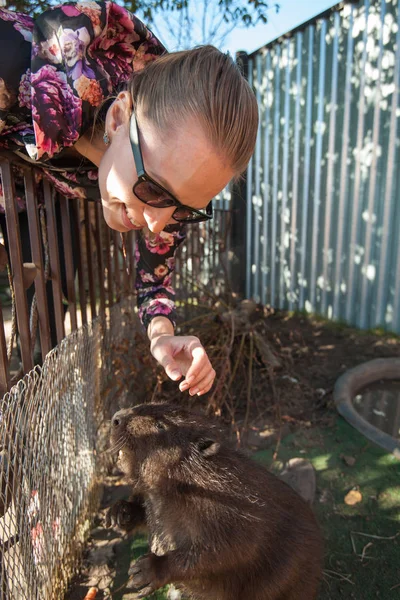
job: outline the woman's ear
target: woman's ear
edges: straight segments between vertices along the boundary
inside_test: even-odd
[[[123,130],[129,126],[129,121],[132,111],[132,102],[130,93],[127,91],[121,91],[111,105],[107,112],[105,126],[111,142],[114,135],[119,131]]]

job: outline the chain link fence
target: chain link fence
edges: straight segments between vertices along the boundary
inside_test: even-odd
[[[129,386],[118,386],[116,380],[127,380],[130,370],[135,370],[135,339],[139,330],[132,307],[133,297],[128,297],[118,305],[113,306],[107,316],[98,318],[72,333],[50,352],[41,367],[37,367],[20,380],[4,397],[0,404],[0,544],[1,600],[60,600],[79,561],[93,515],[97,509],[101,488],[102,475],[110,459],[106,451],[108,444],[108,423],[111,413],[127,401]],[[130,357],[126,362],[117,359],[120,354]]]

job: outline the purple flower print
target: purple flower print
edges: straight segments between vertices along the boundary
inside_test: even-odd
[[[167,266],[170,270],[174,270],[175,268],[176,260],[174,256],[167,258],[165,262]]]
[[[31,72],[29,68],[22,76],[20,82],[18,99],[20,107],[24,107],[31,108],[31,82],[30,80],[31,76]]]
[[[147,309],[147,314],[169,314],[174,310],[175,306],[174,301],[168,298],[159,297],[155,300],[151,302]]]
[[[145,67],[147,63],[153,61],[156,57],[152,53],[148,51],[151,46],[147,42],[143,42],[140,46],[136,51],[132,65],[134,72],[140,71]]]
[[[175,306],[174,301],[170,299],[166,298],[158,298],[151,301],[147,304],[142,306],[139,311],[139,315],[142,320],[145,312],[148,315],[153,315],[157,314],[162,315],[168,315],[174,312]]]
[[[172,272],[165,276],[163,280],[163,284],[165,288],[170,288],[172,283]],[[174,293],[174,292],[171,287],[172,293]]]
[[[168,252],[174,243],[174,237],[172,234],[165,231],[161,231],[160,233],[145,241],[147,249],[152,253],[159,254],[164,254]]]
[[[85,26],[77,30],[68,29],[64,29],[59,37],[59,42],[61,49],[67,68],[67,73],[74,81],[83,75],[90,79],[95,79],[95,74],[89,65],[85,56],[86,48],[89,44],[90,40],[90,36]]]
[[[117,43],[103,50],[103,44],[108,40],[104,37],[100,36],[94,40],[89,49],[89,54],[95,57],[97,61],[105,71],[112,84],[115,85],[119,82],[123,82],[128,81],[132,74],[132,65],[135,55],[135,50],[132,45],[124,42]]]
[[[41,41],[38,45],[33,41],[32,48],[32,58],[38,56],[47,62],[54,64],[58,64],[62,63],[62,55],[58,37],[55,33],[53,35],[44,41]]]
[[[81,1],[76,4],[76,9],[80,12],[88,16],[90,19],[96,36],[100,34],[101,30],[101,7],[97,2],[90,0],[86,1]]]
[[[21,34],[25,41],[32,42],[33,21],[32,17],[16,12],[9,12],[8,10],[0,8],[0,19],[7,21],[13,22],[15,29]]]
[[[63,195],[70,198],[75,198],[86,199],[86,194],[85,189],[81,187],[74,187],[70,186],[65,182],[60,181],[59,179],[55,177],[52,173],[47,170],[43,170],[45,177],[53,184],[55,189]]]
[[[66,16],[70,17],[74,17],[79,16],[80,13],[79,12],[75,6],[70,5],[66,4],[67,5],[61,5],[60,7],[62,11]]]
[[[73,85],[78,94],[81,99],[86,101],[93,106],[97,106],[102,103],[103,97],[103,93],[99,82],[94,79],[91,79],[82,74],[79,78],[75,80]]]
[[[136,242],[135,247],[135,258],[136,264],[138,264],[141,257],[141,254],[140,249],[138,243],[139,242]]]
[[[53,65],[45,65],[31,76],[32,92],[32,111],[36,141],[37,153],[36,160],[46,153],[50,157],[59,151],[62,146],[71,146],[78,138],[81,125],[82,113],[80,99],[76,97],[68,84],[66,74],[58,71]]]
[[[113,2],[106,2],[108,19],[107,22],[107,38],[110,44],[102,46],[106,49],[109,46],[122,41],[129,43],[136,41],[140,39],[139,35],[134,30],[134,25],[131,14],[124,8]]]
[[[142,281],[142,282],[149,283],[154,283],[156,280],[154,276],[150,273],[147,272],[142,269],[139,271],[139,275]],[[140,259],[140,255],[139,253],[139,257]]]
[[[142,36],[135,30],[136,19],[124,8],[115,3],[107,2],[107,26],[98,37],[95,38],[89,48],[89,55],[93,57],[106,71],[113,86],[118,83],[127,81],[130,77],[132,73],[132,65],[136,59],[136,43],[143,39],[143,33]],[[154,54],[151,59],[155,59]]]
[[[170,296],[175,296],[175,292],[172,288],[166,287],[164,284],[163,286],[163,290],[155,293],[153,297],[158,299],[167,297],[165,296],[166,293],[172,295]]]

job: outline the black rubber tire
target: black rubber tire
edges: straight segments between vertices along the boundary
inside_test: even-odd
[[[400,358],[387,358],[383,359],[376,359],[362,364],[345,372],[336,382],[333,393],[334,400],[338,411],[352,426],[369,439],[389,452],[393,453],[396,458],[400,459],[400,441],[381,431],[366,421],[354,408],[352,401],[359,391],[368,385],[381,380],[400,380]]]

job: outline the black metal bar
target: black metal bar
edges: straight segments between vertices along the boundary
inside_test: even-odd
[[[128,238],[129,260],[128,262],[129,266],[129,292],[134,294],[134,285],[136,269],[135,264],[135,256],[136,238],[136,234],[133,230],[128,233]]]
[[[233,292],[237,293],[242,296],[245,296],[246,290],[246,232],[247,216],[246,193],[246,175],[241,180],[241,181],[232,185],[231,208],[232,213],[231,230],[231,238],[232,242],[231,247],[232,279],[231,283]],[[236,55],[236,61],[245,77],[248,78],[248,55],[244,52],[238,52]]]
[[[118,233],[114,230],[112,230],[113,249],[114,269],[114,277],[116,293],[116,302],[119,302],[121,294],[121,281],[120,277],[119,258],[119,240]]]
[[[0,164],[5,202],[6,221],[9,244],[9,250],[14,288],[18,327],[23,368],[26,373],[33,368],[33,362],[32,347],[30,333],[28,307],[27,298],[23,278],[23,260],[18,215],[15,200],[14,187],[10,164],[6,158],[0,157]]]
[[[35,188],[33,178],[33,173],[31,169],[24,169],[25,190],[30,240],[32,261],[35,265],[37,269],[37,274],[34,281],[36,294],[42,357],[45,357],[52,347],[49,316],[48,300],[46,290],[45,261],[43,255],[43,245],[39,213]]]
[[[108,299],[108,304],[110,308],[114,304],[113,283],[112,269],[111,252],[111,241],[110,230],[108,226],[106,226],[105,231],[105,235],[107,251],[106,257],[107,271],[107,277]]]
[[[91,312],[91,320],[95,319],[96,315],[96,307],[95,284],[94,276],[92,259],[93,255],[92,250],[91,227],[89,204],[88,202],[84,202],[84,223],[85,227],[86,249],[86,264],[88,276],[89,286],[89,292]]]
[[[96,229],[95,237],[97,253],[98,278],[99,284],[100,306],[100,311],[103,316],[105,312],[105,287],[104,285],[105,273],[103,255],[103,246],[102,242],[103,238],[102,232],[103,226],[103,218],[101,210],[101,204],[96,202],[95,207]]]
[[[129,293],[129,275],[128,277],[129,270],[128,247],[127,249],[128,241],[128,234],[121,233],[121,245],[123,272],[122,276],[123,280],[123,297]]]
[[[10,387],[9,366],[7,355],[7,351],[5,335],[4,328],[4,323],[2,307],[0,302],[0,396],[3,396]]]
[[[49,242],[50,268],[52,284],[54,308],[56,327],[57,342],[60,343],[65,336],[64,319],[63,292],[62,292],[61,275],[59,253],[57,228],[55,210],[55,203],[54,190],[52,190],[48,181],[44,178],[43,184],[47,221],[48,236]]]
[[[82,325],[87,325],[87,302],[85,285],[84,270],[82,258],[82,245],[80,221],[80,201],[76,199],[72,201],[74,206],[73,223],[75,232],[76,256],[78,277],[79,297]]]
[[[66,272],[67,294],[71,323],[71,331],[77,330],[76,294],[75,296],[75,276],[73,255],[72,246],[71,228],[70,207],[69,201],[66,197],[61,197],[60,200],[61,216],[65,265]]]

